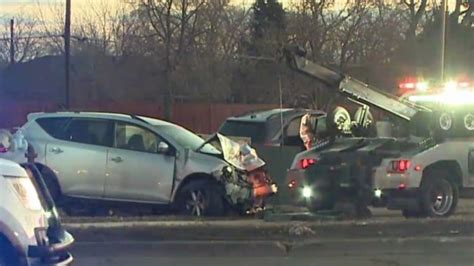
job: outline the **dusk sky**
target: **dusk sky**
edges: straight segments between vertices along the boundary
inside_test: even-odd
[[[51,16],[49,13],[62,11],[62,7],[65,1],[63,0],[0,0],[0,20],[10,19],[12,17],[38,16],[39,10],[41,10],[44,16]],[[99,10],[105,7],[109,10],[118,5],[122,0],[72,0],[73,8],[73,17],[85,12],[90,11],[91,7],[96,6]],[[251,2],[254,0],[235,0],[236,6],[247,2]],[[52,11],[51,6],[56,6],[56,11]],[[450,6],[454,5],[454,0],[450,0]],[[283,0],[283,2],[287,2],[287,0]],[[342,2],[346,0],[338,0]]]
[[[45,15],[50,15],[49,13],[56,12],[51,9],[55,9],[59,11],[63,9],[61,8],[64,4],[64,0],[61,1],[57,0],[0,0],[0,18],[7,19],[11,17],[23,16],[37,16],[40,9]],[[109,9],[116,5],[122,0],[72,0],[73,8],[73,16],[78,15],[78,13],[83,13],[83,11],[90,9],[91,6],[95,6],[99,8],[107,7]]]

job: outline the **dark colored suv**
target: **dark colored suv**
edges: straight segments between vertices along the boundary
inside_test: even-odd
[[[304,147],[299,135],[299,131],[301,119],[304,114],[309,113],[323,117],[325,116],[325,112],[306,109],[276,109],[261,111],[250,113],[240,116],[228,118],[221,126],[219,130],[220,133],[227,136],[251,138],[252,145],[279,146],[294,146],[303,148]]]

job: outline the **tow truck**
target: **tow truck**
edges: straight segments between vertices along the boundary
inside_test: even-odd
[[[320,139],[318,145],[311,149],[297,154],[287,174],[287,184],[293,203],[305,206],[314,211],[333,209],[341,201],[355,204],[357,213],[363,212],[368,206],[385,207],[389,209],[400,210],[405,217],[447,217],[454,213],[460,196],[472,194],[474,186],[474,93],[462,90],[458,91],[454,88],[438,96],[439,101],[431,104],[423,104],[393,95],[369,85],[343,73],[331,69],[306,59],[304,50],[297,47],[289,47],[284,50],[284,59],[289,67],[314,79],[328,88],[335,91],[337,95],[359,105],[354,121],[350,121],[346,111],[339,111],[323,120],[318,120],[316,127]],[[376,124],[370,113],[370,108],[377,109],[385,114],[393,128],[401,129],[394,135],[381,137],[376,134],[369,134]]]

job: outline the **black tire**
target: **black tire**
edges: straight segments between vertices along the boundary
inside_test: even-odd
[[[430,217],[447,217],[454,213],[456,209],[459,197],[459,187],[448,180],[449,172],[441,170],[427,172],[428,176],[423,181],[421,186],[420,205],[422,215]]]
[[[183,215],[200,217],[205,216],[213,217],[225,215],[225,199],[222,190],[216,181],[208,180],[193,180],[180,189],[179,193],[176,200],[176,207],[178,212]]]
[[[338,106],[331,112],[329,114],[326,121],[328,130],[336,134],[342,134],[347,133],[348,130],[350,130],[351,122],[351,117],[349,112],[344,107]]]
[[[16,266],[20,265],[20,259],[17,254],[17,253],[10,243],[4,239],[0,236],[0,266]]]
[[[320,211],[332,210],[335,208],[336,202],[334,194],[331,192],[323,191],[319,191],[314,194],[318,195],[317,198],[312,199],[307,203],[307,207],[310,211],[314,213]]]
[[[359,107],[361,108],[358,108],[354,115],[353,119],[353,123],[355,123],[355,125],[353,128],[353,134],[358,137],[375,137],[377,134],[374,117],[373,117],[372,113],[368,110],[367,111],[364,123],[363,125],[359,124],[362,119],[363,107]]]
[[[61,202],[62,198],[62,193],[56,176],[52,171],[45,167],[38,167],[39,171],[40,171],[44,181],[53,200],[54,200],[55,204],[59,206]]]
[[[465,130],[473,135],[474,135],[474,113],[470,112],[467,112],[469,113],[464,114],[463,118],[464,126]]]
[[[434,127],[435,137],[439,140],[443,140],[448,137],[467,137],[474,136],[474,124],[473,122],[474,118],[474,114],[461,110],[457,109],[450,112],[437,113],[435,116]],[[443,129],[441,125],[443,120],[442,117],[446,118],[450,117],[450,119],[444,119],[447,120],[451,120],[449,129]]]

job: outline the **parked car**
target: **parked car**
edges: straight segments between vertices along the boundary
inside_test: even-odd
[[[258,169],[246,169],[225,160],[226,149],[218,145],[227,140],[224,136],[215,136],[207,142],[198,136],[178,125],[152,118],[125,114],[81,112],[61,112],[57,113],[35,113],[28,115],[28,122],[19,129],[30,145],[34,147],[37,153],[36,164],[45,178],[53,198],[62,204],[65,210],[70,212],[85,205],[76,199],[94,200],[101,204],[108,202],[119,203],[131,203],[173,206],[183,214],[196,215],[223,215],[227,206],[232,206],[244,211],[258,207],[256,203],[263,204],[261,198],[271,194],[271,181],[262,164]],[[254,172],[262,173],[263,182],[258,182],[253,179]],[[255,190],[263,185],[268,190],[264,193],[256,195]],[[239,145],[230,141],[226,145]]]
[[[11,161],[0,159],[0,266],[32,265],[69,265],[74,260],[68,251],[74,241],[73,237],[62,229],[54,204],[50,197],[37,169],[31,165],[20,165]]]
[[[228,136],[243,137],[251,139],[252,145],[279,146],[294,146],[304,148],[303,142],[300,138],[299,133],[300,125],[302,116],[308,113],[322,117],[326,114],[322,111],[305,109],[282,108],[284,109],[274,109],[254,112],[239,116],[227,118],[224,123],[220,126],[219,132],[224,135]]]

